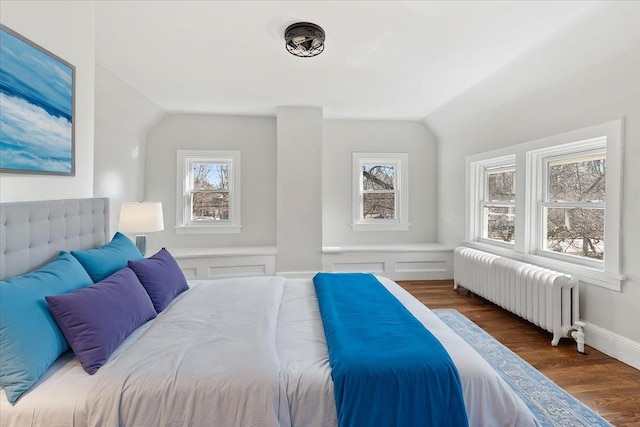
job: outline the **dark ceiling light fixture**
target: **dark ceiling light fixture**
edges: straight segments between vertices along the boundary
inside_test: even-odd
[[[325,34],[324,30],[319,26],[315,24],[307,22],[301,22],[290,25],[285,31],[286,50],[297,57],[313,57],[318,55],[323,52],[324,48]]]

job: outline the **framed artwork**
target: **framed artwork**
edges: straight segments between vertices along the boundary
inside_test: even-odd
[[[52,53],[30,41],[0,23],[0,173],[75,175],[74,115],[75,67]]]

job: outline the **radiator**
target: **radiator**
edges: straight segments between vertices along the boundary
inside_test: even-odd
[[[514,313],[553,334],[552,345],[557,346],[561,337],[572,337],[576,339],[579,352],[584,353],[584,334],[582,330],[583,323],[579,321],[579,288],[577,282],[569,275],[466,247],[459,247],[454,250],[454,290],[460,286]]]

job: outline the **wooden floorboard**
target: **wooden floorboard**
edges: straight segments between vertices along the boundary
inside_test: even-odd
[[[623,427],[640,426],[640,371],[587,346],[585,355],[578,353],[574,341],[564,338],[556,348],[551,346],[551,334],[535,326],[515,315],[479,297],[462,290],[454,291],[452,280],[442,281],[416,281],[398,282],[403,287],[431,309],[442,308],[453,308],[460,312],[576,398],[591,408],[615,426]]]

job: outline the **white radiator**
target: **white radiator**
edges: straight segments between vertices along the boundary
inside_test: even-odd
[[[578,343],[578,352],[584,352],[584,334],[582,330],[583,323],[579,321],[579,288],[577,282],[569,275],[466,247],[459,247],[454,250],[454,288],[460,286],[516,314],[553,334],[552,345],[557,345],[561,337],[574,337]]]

